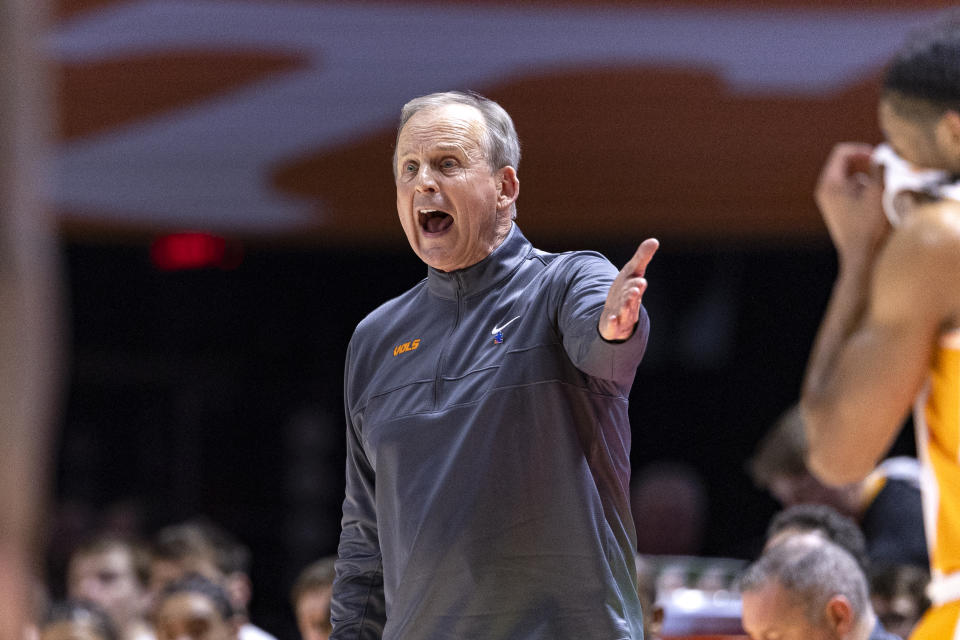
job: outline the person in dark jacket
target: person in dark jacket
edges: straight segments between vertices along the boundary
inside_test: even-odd
[[[649,322],[640,301],[646,288],[645,270],[659,244],[648,238],[620,272],[595,252],[548,253],[535,249],[515,224],[520,151],[513,123],[501,105],[475,94],[451,92],[416,98],[403,108],[394,159],[398,215],[412,250],[428,265],[426,280],[372,312],[359,324],[347,349],[344,390],[347,427],[346,493],[332,604],[333,640],[386,639],[524,640],[577,638],[638,639],[643,637],[634,561],[636,534],[629,503],[631,430],[627,412],[628,396],[647,341]]]

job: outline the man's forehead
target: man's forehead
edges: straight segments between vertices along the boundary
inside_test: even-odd
[[[744,625],[759,638],[764,638],[779,631],[784,613],[784,607],[783,594],[777,580],[771,580],[766,582],[757,589],[746,591],[742,595],[744,605],[743,610]]]
[[[414,114],[404,125],[398,138],[399,151],[412,150],[427,146],[441,150],[451,150],[462,149],[466,146],[478,146],[485,132],[485,126],[482,115],[477,109],[469,105],[459,104],[451,104],[438,107],[426,108]]]
[[[453,142],[455,141],[432,141],[428,139],[407,140],[407,143],[401,142],[398,148],[398,155],[405,155],[410,153],[431,152],[440,154],[453,153],[465,153],[475,145]]]

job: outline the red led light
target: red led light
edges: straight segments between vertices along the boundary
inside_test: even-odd
[[[199,232],[184,232],[162,236],[154,240],[151,247],[151,259],[155,267],[164,271],[188,270],[210,268],[232,269],[240,265],[241,253],[239,245],[229,243],[223,238],[211,234]]]

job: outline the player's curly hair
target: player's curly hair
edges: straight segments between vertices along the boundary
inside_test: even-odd
[[[952,11],[943,19],[930,26],[913,32],[904,45],[900,48],[887,65],[882,85],[884,93],[895,92],[906,98],[921,99],[941,112],[949,109],[960,110],[960,11]]]

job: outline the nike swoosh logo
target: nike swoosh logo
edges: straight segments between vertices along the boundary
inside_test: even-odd
[[[495,327],[491,332],[491,335],[495,335],[501,331],[510,324],[521,317],[519,315],[499,327]]]

